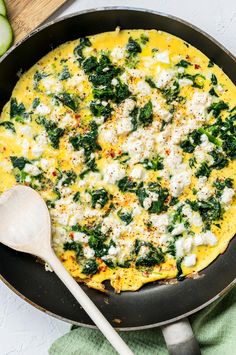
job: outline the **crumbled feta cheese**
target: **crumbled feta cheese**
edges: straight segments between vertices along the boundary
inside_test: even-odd
[[[76,121],[68,112],[59,122],[59,127],[65,129],[63,128],[70,127],[74,127],[76,125]]]
[[[187,111],[188,113],[193,115],[196,119],[201,121],[206,119],[208,113],[207,111],[212,102],[212,98],[208,93],[204,92],[194,92],[192,99],[189,101],[188,102],[187,107]]]
[[[93,258],[95,254],[94,250],[92,249],[88,246],[86,248],[85,246],[83,250],[84,256],[88,259]]]
[[[143,80],[140,80],[137,84],[135,88],[135,92],[143,96],[150,95],[151,93],[151,89],[148,83]]]
[[[167,110],[161,107],[160,103],[154,99],[152,101],[153,109],[153,113],[157,115],[163,120],[166,122],[169,122],[172,117],[172,114]]]
[[[155,228],[158,228],[158,231],[161,233],[165,233],[166,231],[166,229],[169,223],[169,218],[167,214],[163,214],[157,215],[153,214],[152,216],[151,214],[150,220],[152,224]]]
[[[111,58],[112,56],[113,60],[118,60],[116,61],[123,59],[125,54],[125,49],[119,46],[118,46],[114,48],[111,53]]]
[[[27,136],[28,137],[32,137],[33,133],[32,135],[32,128],[28,125],[24,124],[26,125],[20,125],[18,129],[19,129],[20,133],[22,133],[22,134]]]
[[[180,87],[191,86],[193,83],[193,81],[189,79],[185,78],[181,78],[183,79],[179,79],[179,82],[178,80]]]
[[[103,141],[109,143],[113,143],[114,145],[117,141],[116,131],[111,127],[107,127],[101,126],[101,128],[99,130],[99,138],[98,136],[99,141]]]
[[[29,149],[30,143],[29,145],[29,141],[26,139],[24,139],[21,144],[22,148],[22,155],[25,157],[27,157]]]
[[[202,219],[198,212],[193,212],[189,205],[184,205],[182,209],[182,213],[188,218],[189,223],[195,226],[199,226],[199,227],[203,225]]]
[[[192,254],[185,256],[183,260],[183,264],[187,267],[191,267],[195,265],[196,263],[196,256],[195,254]]]
[[[31,151],[34,157],[38,158],[42,155],[43,151],[43,150],[42,146],[38,145],[33,145],[32,149]]]
[[[162,63],[169,64],[170,62],[169,53],[167,49],[166,51],[162,52],[157,52],[155,56],[155,59],[160,62]]]
[[[108,250],[108,255],[111,256],[116,256],[118,253],[120,249],[121,248],[117,247],[111,246]]]
[[[212,192],[207,186],[205,186],[201,188],[197,193],[197,198],[202,201],[205,201],[206,200],[211,196]]]
[[[176,258],[183,257],[184,255],[184,238],[181,238],[177,239],[175,243],[176,251]]]
[[[191,171],[186,170],[175,174],[170,180],[170,189],[171,193],[174,197],[178,197],[183,191],[185,187],[189,186],[191,182]]]
[[[186,239],[185,237],[183,244],[184,242],[184,249],[186,253],[189,253],[191,251],[193,244],[193,238],[191,237],[187,237]]]
[[[170,240],[170,236],[167,234],[162,234],[159,239],[159,243],[163,245],[164,245]]]
[[[173,70],[163,70],[158,74],[157,79],[156,86],[161,89],[165,88],[172,80],[174,76],[175,75]]]
[[[115,86],[119,84],[119,81],[115,78],[113,78],[111,82],[112,85]]]
[[[116,162],[112,162],[105,167],[103,171],[104,179],[104,180],[106,183],[115,184],[116,181],[120,180],[126,176],[125,168],[118,163],[120,162],[115,161]]]
[[[207,232],[196,234],[194,237],[194,244],[197,246],[204,245],[208,245],[213,246],[217,244],[217,239],[216,235],[212,232],[211,231],[207,231]]]
[[[46,115],[50,113],[51,111],[51,109],[46,105],[41,103],[37,106],[36,110],[36,114],[37,113],[41,115]]]
[[[88,243],[89,238],[85,233],[79,232],[74,232],[73,235],[73,240],[77,242]]]
[[[129,135],[127,139],[122,146],[122,150],[128,153],[131,159],[130,159],[129,163],[132,164],[138,163],[146,158],[150,158],[154,155],[155,141],[154,133],[149,130],[146,130],[142,128],[140,128],[136,130],[138,131],[133,132]]]
[[[233,197],[235,192],[233,188],[231,188],[225,187],[222,194],[220,199],[223,204],[229,204],[231,201]]]
[[[137,165],[133,167],[129,175],[131,178],[138,179],[142,179],[145,173],[145,172],[142,166],[141,165]]]
[[[183,223],[180,223],[175,225],[173,231],[172,229],[171,235],[174,236],[179,235],[186,231],[185,227]]]
[[[143,206],[145,210],[148,210],[151,206],[154,201],[158,201],[159,198],[159,194],[154,192],[148,191],[148,197],[145,198],[143,202]]]
[[[33,176],[37,176],[41,174],[41,173],[40,169],[36,166],[32,164],[27,163],[24,168],[24,171],[29,174]]]
[[[131,117],[125,117],[123,118],[117,122],[117,126],[116,127],[118,136],[119,135],[121,135],[126,134],[132,131],[133,127],[132,120],[131,122]]]
[[[63,87],[61,83],[54,78],[50,76],[47,76],[41,80],[42,85],[45,87],[47,95],[48,94],[50,94],[52,92],[57,92],[57,93],[62,91],[63,89]]]

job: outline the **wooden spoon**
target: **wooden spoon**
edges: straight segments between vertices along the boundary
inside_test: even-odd
[[[126,355],[131,355],[133,353],[92,301],[73,278],[66,270],[53,251],[51,244],[51,224],[49,212],[44,201],[36,191],[28,187],[22,186],[17,186],[0,195],[0,242],[15,250],[36,255],[47,262],[76,299],[119,354]]]

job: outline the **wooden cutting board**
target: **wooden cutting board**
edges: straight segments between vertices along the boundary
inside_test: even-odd
[[[15,43],[22,39],[33,30],[41,24],[60,7],[65,4],[67,0],[5,0],[7,8],[8,14],[9,19],[13,28],[14,33]]]

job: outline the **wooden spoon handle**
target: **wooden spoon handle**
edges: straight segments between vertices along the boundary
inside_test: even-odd
[[[133,353],[127,345],[103,315],[96,306],[82,289],[79,285],[67,271],[59,260],[56,256],[53,250],[45,259],[50,265],[54,271],[61,280],[80,304],[107,339],[120,355],[134,355]]]

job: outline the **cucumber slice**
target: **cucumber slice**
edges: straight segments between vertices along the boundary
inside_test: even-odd
[[[13,32],[10,24],[7,19],[2,15],[0,15],[0,56],[4,54],[10,46],[12,42],[13,38]]]
[[[4,0],[0,0],[0,14],[4,16],[6,16],[7,13],[5,4]]]

